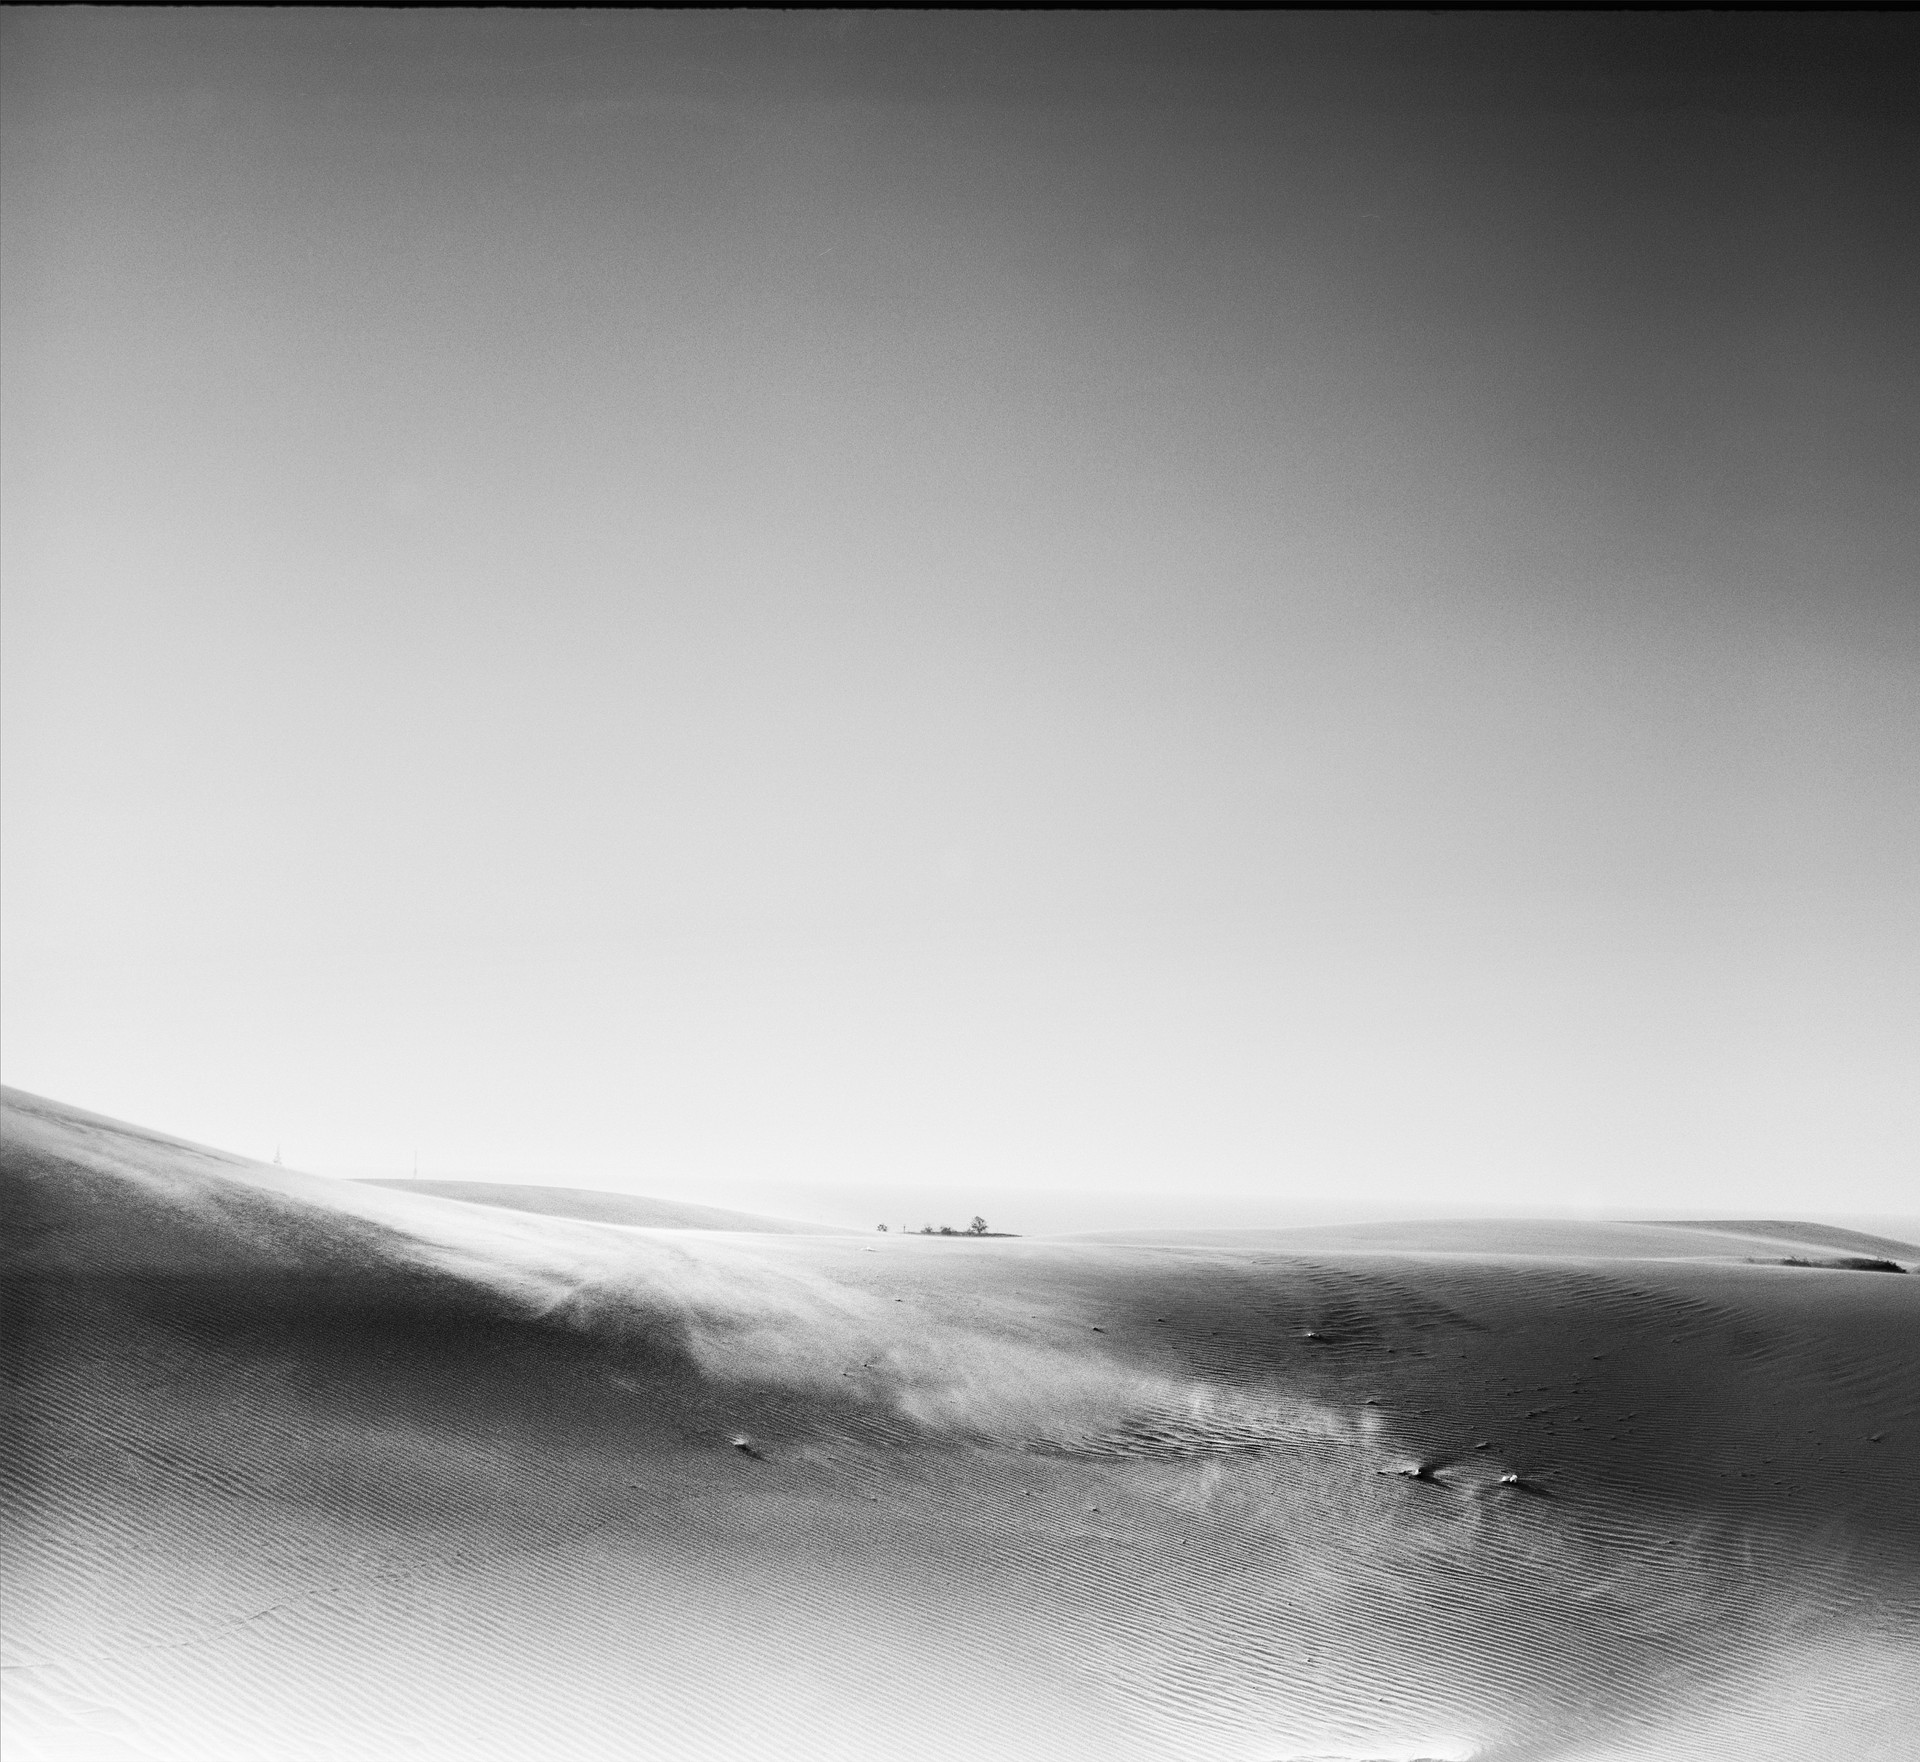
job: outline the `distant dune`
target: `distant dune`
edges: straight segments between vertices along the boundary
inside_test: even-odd
[[[1426,1255],[1465,1254],[1480,1258],[1514,1255],[1572,1260],[1737,1259],[1798,1253],[1827,1257],[1837,1253],[1901,1257],[1920,1265],[1920,1245],[1812,1223],[1711,1221],[1473,1218],[1305,1226],[1281,1230],[1236,1229],[1099,1232],[1070,1238],[1088,1242],[1207,1242],[1249,1244],[1266,1241],[1312,1251],[1402,1252]]]
[[[804,1234],[855,1234],[843,1227],[804,1222],[679,1202],[587,1189],[399,1178],[366,1180],[363,1184],[525,1212],[634,1227]]]
[[[1784,1220],[1688,1220],[1671,1222],[1663,1226],[1749,1237],[1764,1243],[1816,1247],[1855,1254],[1920,1259],[1920,1247],[1911,1242],[1835,1227]]]
[[[952,1762],[1802,1761],[1910,1758],[1920,1719],[1920,1279],[1778,1263],[1853,1254],[1920,1264],[1910,1246],[1788,1223],[1457,1224],[994,1242],[604,1222],[272,1168],[6,1092],[5,1736],[7,1757],[318,1762],[323,1758],[929,1758]]]

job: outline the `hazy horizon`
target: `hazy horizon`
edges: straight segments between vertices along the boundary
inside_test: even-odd
[[[1911,20],[1890,14],[475,14],[13,10],[4,30],[4,1061],[9,1084],[163,1131],[308,1169],[512,1178],[726,1202],[753,1189],[1233,1195],[1246,1204],[1887,1216],[1910,1206],[1920,1108],[1919,475]]]

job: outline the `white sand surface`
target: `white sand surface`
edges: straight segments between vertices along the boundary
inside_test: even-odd
[[[1920,1277],[1782,1262],[1859,1257],[1920,1263],[1920,1248],[1775,1220],[1666,1224],[1458,1223],[1088,1239],[974,1241],[598,1223],[265,1167],[8,1091],[4,1155],[7,1328],[5,1731],[8,1758],[967,1758],[1286,1762],[1315,1758],[1778,1759],[1911,1757],[1920,1705]]]
[[[536,1214],[647,1228],[714,1229],[763,1233],[850,1234],[845,1228],[683,1202],[590,1189],[520,1185],[498,1182],[410,1178],[366,1178],[362,1184]]]

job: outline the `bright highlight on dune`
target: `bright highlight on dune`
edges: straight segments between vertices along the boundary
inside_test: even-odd
[[[591,1195],[490,1205],[265,1167],[9,1090],[4,1152],[10,1357],[5,1705],[9,1756],[234,1762],[331,1757],[983,1758],[1150,1762],[1904,1758],[1920,1707],[1912,1666],[1919,1634],[1920,1247],[1790,1222],[1417,1225],[1046,1240],[811,1233],[711,1212],[694,1228],[578,1219]]]

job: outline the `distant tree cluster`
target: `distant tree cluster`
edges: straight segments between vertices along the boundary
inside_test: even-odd
[[[903,1234],[917,1233],[924,1236],[969,1237],[982,1237],[991,1233],[987,1220],[977,1214],[963,1231],[947,1225],[937,1226],[925,1225],[917,1232],[913,1232],[909,1226],[903,1224],[901,1230]],[[889,1233],[889,1225],[880,1222],[876,1227],[880,1233]]]

